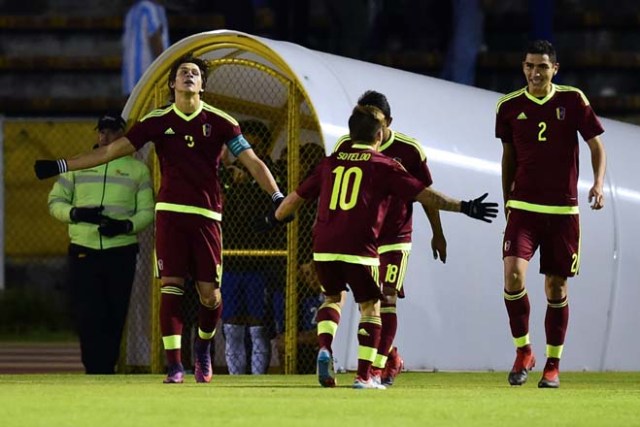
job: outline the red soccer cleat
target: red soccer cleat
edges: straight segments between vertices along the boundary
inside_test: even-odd
[[[528,378],[528,371],[532,370],[536,362],[535,356],[529,347],[527,350],[518,347],[515,361],[511,371],[508,376],[509,383],[513,386],[519,386],[525,384]]]
[[[543,375],[541,379],[538,383],[538,388],[559,388],[560,384],[559,375],[559,368],[556,362],[547,360],[547,362],[543,371]]]
[[[392,386],[396,377],[400,374],[404,366],[404,362],[398,352],[397,347],[393,347],[387,359],[387,361],[381,375],[381,383],[386,386]]]

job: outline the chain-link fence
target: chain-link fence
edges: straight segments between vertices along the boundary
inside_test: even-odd
[[[267,212],[271,205],[269,198],[235,159],[230,158],[221,178],[224,196],[223,227],[224,242],[222,291],[224,304],[223,319],[215,339],[214,369],[219,372],[256,374],[269,372],[310,373],[314,371],[316,350],[315,313],[321,302],[320,289],[311,264],[311,229],[315,216],[315,203],[307,203],[288,227],[263,234],[256,233],[252,226],[260,214]],[[39,287],[64,290],[66,275],[67,228],[49,216],[46,199],[53,181],[37,181],[33,176],[32,165],[35,158],[57,158],[88,150],[95,140],[94,120],[8,120],[4,122],[6,254],[7,286]],[[324,156],[322,137],[307,100],[295,82],[261,62],[204,53],[200,57],[209,61],[211,71],[204,98],[209,103],[236,117],[257,153],[269,167],[282,190],[290,193]],[[120,370],[128,372],[161,372],[164,363],[159,330],[159,281],[153,278],[153,232],[150,228],[141,235],[141,250],[124,339]],[[188,286],[184,301],[183,359],[187,368],[192,364],[191,347],[196,330],[197,296],[193,286]],[[169,102],[165,75],[154,82],[151,95],[140,100],[129,117],[130,124],[151,110]],[[159,171],[150,143],[140,157],[149,159],[156,187],[159,182]]]
[[[69,333],[71,327],[67,306],[66,283],[66,252],[68,243],[66,227],[48,214],[47,197],[52,185],[51,181],[42,182],[35,179],[32,167],[33,159],[64,155],[71,155],[87,149],[96,141],[92,128],[95,124],[87,120],[53,120],[0,120],[3,142],[4,170],[4,246],[5,262],[4,291],[1,296],[0,319],[0,334],[9,337],[20,337],[30,334],[46,334]]]

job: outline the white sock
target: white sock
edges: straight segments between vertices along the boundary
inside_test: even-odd
[[[265,374],[269,366],[270,358],[270,342],[266,335],[266,328],[263,326],[250,326],[249,330],[252,343],[251,368],[253,374]]]
[[[225,340],[225,356],[228,369],[230,374],[235,375],[242,374],[246,374],[246,360],[245,333],[245,325],[223,324],[223,328]]]

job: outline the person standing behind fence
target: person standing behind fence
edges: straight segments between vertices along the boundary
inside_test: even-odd
[[[126,156],[97,167],[61,174],[48,196],[50,214],[62,222],[69,224],[69,293],[72,315],[80,341],[82,362],[87,374],[113,374],[119,355],[120,343],[129,303],[136,267],[138,247],[136,234],[152,223],[154,202],[149,170],[146,165],[130,156]],[[124,134],[125,123],[118,113],[107,113],[98,120],[98,146],[106,146]]]
[[[212,380],[211,345],[222,308],[220,285],[222,273],[222,197],[218,174],[224,146],[239,160],[264,191],[269,193],[274,207],[278,207],[284,198],[267,166],[258,158],[242,134],[239,124],[232,116],[202,101],[201,97],[207,85],[208,64],[190,53],[177,58],[171,65],[167,80],[172,104],[152,111],[135,124],[125,135],[111,144],[69,159],[39,159],[34,162],[34,171],[37,179],[45,179],[67,171],[88,168],[131,154],[152,140],[161,168],[161,183],[156,206],[156,243],[157,265],[161,278],[160,326],[168,364],[168,374],[164,383],[184,383],[184,368],[182,364],[181,341],[183,322],[181,311],[186,279],[194,279],[199,296],[198,323],[198,336],[194,345],[196,382],[207,383]]]
[[[136,0],[128,10],[123,25],[122,45],[123,49],[122,66],[122,89],[125,96],[129,95],[146,70],[154,60],[158,56],[169,46],[168,22],[165,9],[160,0]]]

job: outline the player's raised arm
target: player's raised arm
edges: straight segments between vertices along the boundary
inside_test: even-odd
[[[416,197],[417,201],[428,207],[432,206],[442,210],[460,212],[475,219],[481,220],[485,222],[491,223],[493,218],[497,216],[498,208],[498,204],[494,202],[484,202],[484,199],[488,196],[488,192],[478,198],[467,201],[460,201],[452,198],[429,187],[419,193]]]
[[[34,166],[34,172],[38,179],[46,179],[60,174],[65,172],[85,169],[104,164],[110,161],[133,153],[136,150],[127,137],[121,137],[110,144],[79,155],[70,159],[44,160],[36,160]]]

